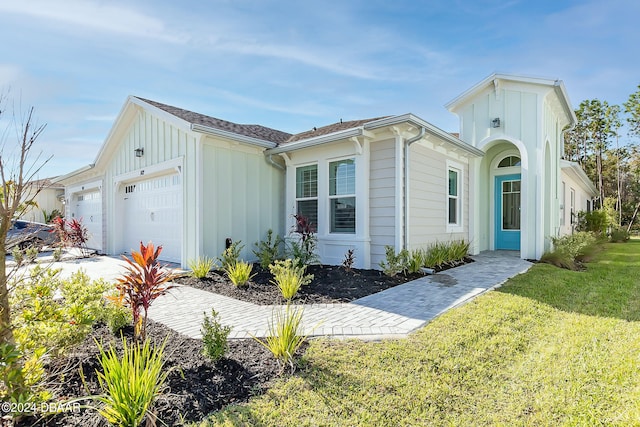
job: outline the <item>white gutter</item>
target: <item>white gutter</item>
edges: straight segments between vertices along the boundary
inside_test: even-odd
[[[425,135],[426,131],[425,127],[421,127],[420,132],[417,136],[405,140],[403,149],[404,153],[404,173],[403,177],[404,181],[404,188],[405,192],[403,202],[404,217],[403,220],[403,248],[408,250],[408,228],[409,220],[408,222],[409,212],[409,169],[410,165],[409,158],[409,148],[411,144],[420,140]]]
[[[192,131],[226,138],[231,139],[236,141],[269,149],[273,148],[277,146],[277,144],[273,142],[251,137],[246,136],[223,130],[208,126],[197,124],[191,124],[190,129]]]

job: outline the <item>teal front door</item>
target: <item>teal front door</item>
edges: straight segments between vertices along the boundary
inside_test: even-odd
[[[521,215],[520,211],[521,201],[521,174],[495,176],[495,250],[520,250],[520,223]]]

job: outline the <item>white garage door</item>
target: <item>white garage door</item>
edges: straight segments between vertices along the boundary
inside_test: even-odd
[[[155,246],[162,245],[163,249],[160,258],[167,261],[181,262],[182,232],[182,189],[180,175],[174,174],[137,182],[125,184],[122,193],[124,209],[123,223],[123,250],[129,254],[132,249],[139,251],[141,241],[146,244],[151,240]]]
[[[88,248],[102,251],[102,200],[100,190],[94,190],[76,194],[76,203],[74,211],[72,215],[75,219],[81,220],[82,224],[87,228],[89,235],[89,239],[86,244]]]

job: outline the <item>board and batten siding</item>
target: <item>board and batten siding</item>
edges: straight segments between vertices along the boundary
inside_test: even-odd
[[[385,245],[395,246],[396,230],[395,225],[396,205],[395,201],[396,197],[395,178],[396,173],[395,160],[395,139],[371,142],[370,151],[370,175],[369,179],[370,185],[370,237],[371,267],[376,269],[380,262],[385,259]]]
[[[203,143],[202,154],[202,178],[203,184],[202,205],[202,254],[214,258],[218,256],[224,251],[226,238],[231,238],[234,242],[241,241],[244,246],[240,257],[246,260],[256,260],[254,243],[264,240],[269,229],[273,230],[273,239],[277,235],[284,236],[284,171],[266,163],[262,150],[236,144],[232,145],[218,139],[206,138]]]
[[[180,166],[183,203],[183,224],[175,224],[182,229],[182,264],[186,265],[186,260],[197,257],[197,243],[185,237],[195,235],[197,222],[196,161],[198,135],[185,129],[179,125],[156,115],[151,111],[143,109],[137,111],[134,118],[120,133],[112,136],[117,139],[116,148],[108,162],[105,175],[106,189],[105,200],[109,205],[106,210],[107,216],[106,222],[109,232],[107,236],[108,253],[117,254],[127,250],[123,245],[122,222],[126,221],[121,204],[121,192],[124,185],[150,178],[150,170],[153,176],[177,173],[176,163]],[[136,157],[134,151],[141,147],[145,153],[140,157]],[[159,245],[163,242],[153,242]],[[163,171],[163,164],[167,165]]]
[[[408,249],[426,248],[430,244],[439,241],[446,241],[463,239],[468,241],[469,207],[469,165],[458,158],[452,158],[442,153],[425,146],[418,142],[410,147],[409,218]],[[447,220],[448,186],[447,160],[450,160],[462,166],[462,194],[460,200],[462,204],[462,222],[463,228],[461,232],[447,233]]]

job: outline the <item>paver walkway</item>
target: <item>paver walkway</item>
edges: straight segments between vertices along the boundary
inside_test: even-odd
[[[326,336],[374,339],[405,336],[444,312],[504,283],[508,278],[527,271],[532,264],[519,258],[515,252],[497,251],[482,253],[472,258],[476,261],[441,273],[424,277],[348,303],[336,304],[317,304],[304,306],[303,323],[305,333],[311,336]],[[269,323],[275,310],[283,310],[282,306],[260,306],[186,286],[177,286],[171,293],[156,300],[148,312],[150,318],[192,338],[201,338],[200,329],[205,311],[209,315],[213,307],[218,313],[221,324],[232,326],[230,338],[263,337],[267,335]]]

